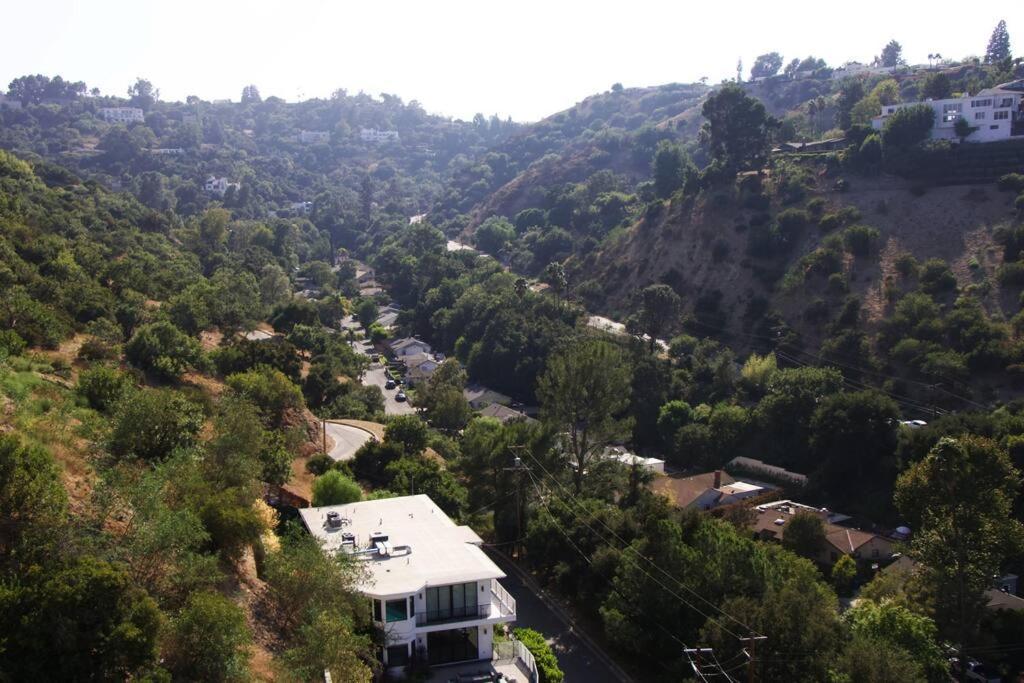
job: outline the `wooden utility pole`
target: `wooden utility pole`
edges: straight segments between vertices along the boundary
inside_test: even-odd
[[[510,446],[509,450],[514,456],[513,466],[504,468],[506,471],[520,473],[516,478],[515,484],[516,506],[516,538],[512,545],[512,557],[520,557],[522,553],[516,553],[516,548],[521,545],[522,535],[522,520],[523,516],[522,505],[522,496],[521,492],[522,484],[522,472],[528,472],[531,468],[523,463],[521,457],[514,454],[517,446]]]
[[[327,445],[327,439],[326,420],[322,420],[322,449],[323,455],[328,456]]]
[[[756,636],[752,635],[745,638],[739,638],[740,642],[749,643],[749,650],[745,650],[748,657],[748,683],[753,683],[755,680],[755,667],[756,653],[755,648],[758,641],[766,640],[767,636],[762,635]]]

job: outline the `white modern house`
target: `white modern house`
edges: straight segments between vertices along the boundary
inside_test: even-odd
[[[884,105],[879,116],[872,118],[872,128],[881,130],[889,116],[901,109],[919,105],[930,106],[936,114],[931,134],[932,139],[957,139],[955,128],[957,120],[964,119],[974,130],[964,142],[989,142],[1013,139],[1024,139],[1024,81],[1016,81],[980,91],[977,95],[918,102]]]
[[[229,189],[233,187],[237,192],[240,187],[240,183],[230,181],[225,177],[218,178],[211,175],[207,179],[204,184],[204,188],[206,192],[223,197]]]
[[[142,108],[128,107],[108,107],[104,108],[99,108],[98,112],[105,121],[111,123],[123,123],[144,122],[145,118]]]
[[[327,131],[310,131],[302,130],[299,134],[299,141],[304,144],[321,143],[326,143],[330,141],[330,133]]]
[[[362,128],[360,131],[360,139],[365,142],[372,142],[376,143],[399,140],[399,132],[392,130],[381,130],[374,128]]]
[[[299,510],[307,530],[321,542],[326,553],[347,553],[365,569],[357,587],[372,603],[372,619],[385,633],[385,643],[380,657],[388,670],[407,665],[414,656],[425,659],[431,666],[459,662],[492,659],[494,629],[516,619],[516,602],[497,581],[506,575],[483,553],[480,537],[469,527],[456,525],[427,495],[418,495]]]

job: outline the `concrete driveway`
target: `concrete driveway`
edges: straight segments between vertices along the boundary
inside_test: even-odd
[[[406,415],[415,414],[415,410],[407,401],[401,402],[395,400],[395,396],[398,392],[397,388],[389,390],[385,388],[387,380],[384,367],[379,364],[374,364],[365,373],[361,383],[367,386],[378,386],[383,394],[385,402],[385,415]]]
[[[357,451],[368,441],[374,437],[368,431],[348,425],[327,421],[325,425],[327,435],[333,443],[327,455],[336,461],[344,461],[352,459]]]

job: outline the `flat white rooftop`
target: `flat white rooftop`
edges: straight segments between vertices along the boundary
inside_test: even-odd
[[[372,551],[355,555],[367,574],[358,587],[363,593],[380,598],[415,593],[426,587],[501,578],[506,576],[486,555],[479,546],[483,540],[469,527],[456,525],[426,494],[299,510],[307,530],[321,542],[326,552],[346,552],[342,545],[342,533],[354,533],[356,550],[371,548],[370,533],[382,533],[387,535],[392,554],[386,557]],[[328,512],[338,512],[343,521],[340,527],[328,527],[327,519]],[[408,553],[401,546],[409,546]]]

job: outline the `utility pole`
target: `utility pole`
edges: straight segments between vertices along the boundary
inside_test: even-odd
[[[744,650],[748,657],[748,683],[753,683],[755,679],[755,666],[756,654],[755,649],[757,641],[762,641],[767,639],[767,636],[762,635],[756,636],[752,635],[745,638],[739,638],[740,642],[749,643],[749,650]]]
[[[322,449],[323,455],[328,456],[327,447],[327,439],[326,420],[322,420]]]
[[[710,655],[714,652],[712,648],[684,648],[683,652],[697,676],[702,680],[707,680],[701,669],[703,665],[702,658],[703,655]]]
[[[521,552],[516,554],[516,548],[521,545],[522,535],[522,524],[523,518],[521,489],[522,487],[522,475],[520,474],[516,479],[515,486],[516,502],[515,506],[516,510],[516,538],[512,545],[512,557],[521,557]],[[520,473],[527,472],[532,468],[524,464],[520,456],[514,454],[516,450],[519,450],[527,446],[520,445],[518,446],[509,446],[510,452],[514,455],[513,466],[504,468],[505,471]]]

